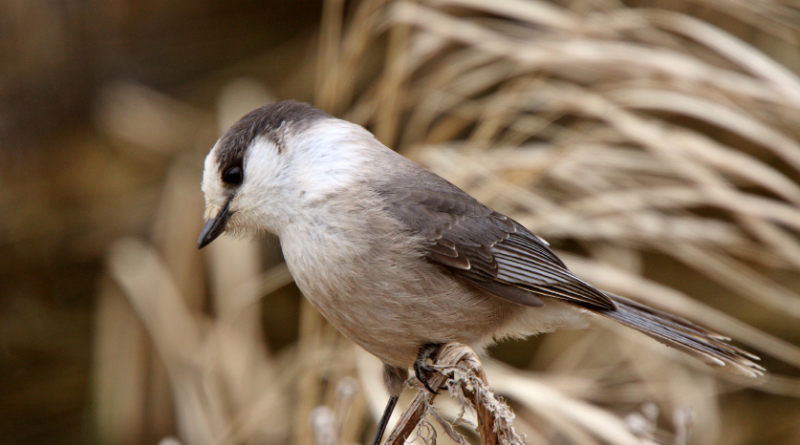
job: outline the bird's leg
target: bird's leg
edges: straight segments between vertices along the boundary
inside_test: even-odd
[[[374,437],[371,445],[380,445],[383,435],[389,420],[394,409],[397,403],[399,396],[395,395],[390,396],[390,397],[383,414],[379,422],[377,430]]]
[[[397,403],[399,396],[403,389],[405,381],[408,379],[408,369],[397,367],[384,363],[383,370],[383,374],[384,382],[389,393],[390,397],[383,414],[379,422],[378,427],[371,445],[380,445],[381,440],[393,411]]]
[[[428,358],[435,362],[441,349],[441,344],[427,344],[419,349],[418,355],[413,367],[416,377],[425,387],[430,393],[438,394],[438,392],[432,389],[427,381],[432,377],[434,370],[428,366]]]

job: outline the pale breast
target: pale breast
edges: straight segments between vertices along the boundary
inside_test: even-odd
[[[347,337],[386,362],[398,366],[409,366],[416,356],[418,348],[428,343],[443,343],[448,341],[477,342],[489,329],[503,323],[506,312],[451,278],[432,269],[423,258],[413,239],[399,229],[396,223],[374,211],[345,204],[326,203],[304,221],[299,221],[281,235],[281,242],[287,263],[299,288],[328,321]],[[359,224],[335,224],[336,218],[324,217],[330,211],[359,216]],[[475,323],[465,323],[465,317],[475,318]]]

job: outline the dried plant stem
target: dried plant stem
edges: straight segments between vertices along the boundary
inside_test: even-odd
[[[438,371],[428,382],[434,388],[439,388],[447,381],[451,394],[459,399],[461,403],[476,412],[478,421],[478,432],[481,438],[481,443],[486,445],[509,444],[521,444],[522,440],[516,435],[511,424],[513,416],[505,403],[494,396],[493,392],[487,385],[487,380],[481,364],[473,350],[467,346],[455,342],[444,346],[434,366]],[[420,386],[418,391],[387,440],[386,445],[401,444],[405,442],[417,426],[423,421],[428,409],[433,409],[431,404],[436,396]],[[457,433],[443,424],[451,436]],[[434,416],[437,420],[441,421],[440,417]]]

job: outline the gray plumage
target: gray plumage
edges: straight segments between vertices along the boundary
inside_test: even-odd
[[[344,335],[386,363],[385,378],[393,395],[403,388],[396,383],[405,377],[421,346],[458,341],[481,351],[490,342],[509,336],[520,337],[561,328],[582,328],[593,315],[608,317],[717,365],[728,365],[745,374],[758,375],[764,370],[752,361],[757,358],[724,342],[724,338],[682,319],[595,288],[573,275],[543,240],[513,220],[481,204],[458,187],[385,147],[363,128],[332,117],[305,104],[289,101],[270,104],[247,115],[222,137],[206,159],[203,184],[210,220],[199,243],[202,247],[224,231],[245,233],[270,232],[279,236],[287,264],[303,294]],[[226,172],[237,165],[243,169],[243,180],[237,184],[225,183]]]

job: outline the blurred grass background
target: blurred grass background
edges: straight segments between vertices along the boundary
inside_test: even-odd
[[[614,325],[499,344],[485,364],[491,385],[510,401],[517,414],[515,425],[534,444],[660,443],[667,444],[800,444],[800,120],[800,8],[792,0],[577,1],[469,0],[391,1],[87,1],[1,0],[0,17],[0,444],[153,444],[170,435],[189,445],[248,443],[342,444],[366,441],[385,400],[377,362],[339,336],[302,299],[281,261],[277,240],[222,240],[197,253],[203,203],[199,187],[204,157],[220,133],[245,112],[275,98],[304,100],[369,128],[388,145],[421,162],[548,239],[576,273],[598,286],[682,315],[725,334],[762,357],[771,374],[755,382],[713,370]],[[458,408],[440,397],[437,403],[446,419],[457,418]]]

